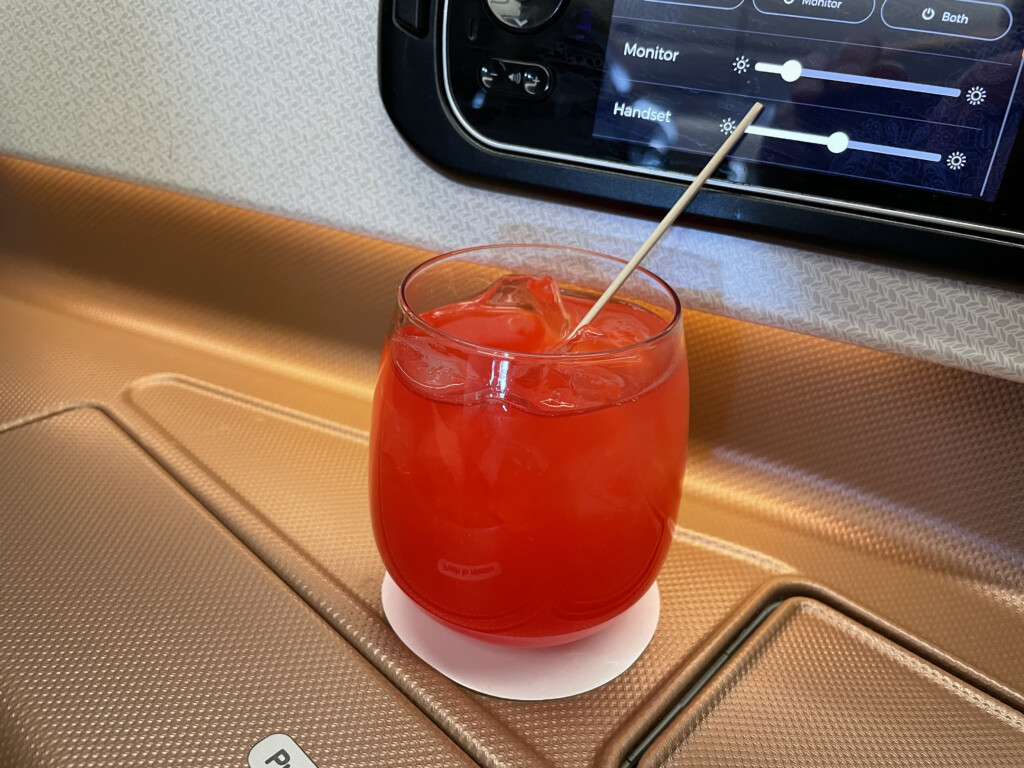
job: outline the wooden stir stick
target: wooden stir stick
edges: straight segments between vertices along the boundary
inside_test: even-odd
[[[642,246],[616,277],[575,328],[569,338],[575,336],[585,325],[589,324],[622,285],[696,195],[707,180],[714,172],[744,134],[745,130],[758,116],[764,107],[760,102],[756,102],[689,186]]]

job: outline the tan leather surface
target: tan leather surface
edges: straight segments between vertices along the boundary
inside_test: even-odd
[[[184,196],[0,156],[0,296],[104,327],[96,341],[71,326],[55,330],[65,348],[71,338],[93,351],[71,353],[84,356],[86,381],[67,382],[55,371],[19,386],[19,398],[0,398],[0,424],[56,401],[76,401],[100,391],[109,398],[108,380],[119,390],[125,383],[126,365],[143,375],[154,372],[153,363],[133,364],[145,354],[145,339],[162,355],[175,354],[176,365],[168,370],[210,378],[207,368],[249,370],[287,380],[300,380],[306,392],[300,405],[339,420],[365,422],[361,408],[342,408],[315,396],[329,391],[329,400],[370,400],[380,347],[394,304],[394,291],[406,272],[431,254],[415,249]],[[132,338],[131,353],[102,361],[105,345],[123,346]],[[44,355],[30,335],[13,343],[25,344],[18,357]],[[29,372],[24,365],[7,373],[20,382]],[[277,388],[262,392],[275,401],[282,395]],[[195,365],[177,361],[184,357],[197,360]],[[47,367],[46,358],[31,363]]]
[[[687,766],[818,766],[825,768],[876,766],[914,768],[1019,766],[1024,763],[1024,715],[975,690],[818,602],[797,598],[783,604],[728,663],[675,723],[655,742],[639,764],[643,768]]]
[[[0,765],[14,767],[122,765],[169,766],[193,765],[242,766],[251,747],[272,733],[288,733],[319,766],[472,765],[471,761],[278,578],[233,537],[109,419],[94,409],[77,409],[0,433],[0,578]]]
[[[449,684],[415,688],[435,675],[392,638],[375,636],[384,620],[379,601],[384,569],[375,548],[369,519],[366,475],[368,456],[365,434],[307,420],[189,383],[161,380],[134,385],[124,397],[204,473],[235,493],[254,519],[239,524],[255,528],[256,548],[269,563],[286,565],[298,551],[315,564],[322,576],[313,576],[307,586],[311,599],[338,607],[324,588],[324,577],[340,582],[360,609],[345,618],[358,628],[349,635],[369,658],[391,657],[402,668],[392,679],[413,694],[422,707],[443,709],[449,722],[467,742],[480,742],[472,754],[499,764],[517,765],[519,748],[555,765],[589,765],[602,742],[675,670],[684,654],[699,644],[727,615],[760,585],[786,570],[779,564],[680,530],[659,579],[663,610],[656,637],[640,661],[623,676],[596,691],[556,702],[511,702],[458,690]],[[507,734],[503,741],[484,739],[490,731]]]
[[[677,538],[661,583],[666,611],[655,644],[635,669],[605,689],[567,702],[522,704],[469,695],[417,661],[388,629],[379,612],[380,563],[369,536],[365,489],[366,435],[374,371],[399,279],[424,252],[182,196],[8,159],[0,159],[0,422],[10,424],[76,404],[93,403],[104,408],[234,533],[474,758],[485,765],[610,765],[656,718],[656,711],[737,624],[761,588],[780,577],[825,587],[935,649],[935,658],[1007,700],[1019,701],[1024,688],[1019,639],[1024,631],[1024,385],[694,312],[685,315],[693,394],[690,458]]]

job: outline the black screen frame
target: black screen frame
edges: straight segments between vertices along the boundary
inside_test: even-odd
[[[860,208],[846,208],[822,196],[782,197],[741,187],[707,187],[689,209],[709,227],[841,252],[845,255],[1016,288],[1024,287],[1024,237],[1021,204],[1024,197],[1024,142],[1017,143],[995,204],[926,192],[920,197],[950,206],[945,209],[933,207],[927,215],[899,213],[879,193],[880,183],[850,181],[852,187],[863,186],[871,201]],[[422,37],[410,33],[393,22],[392,0],[381,2],[378,61],[381,96],[390,118],[409,143],[440,170],[468,182],[482,181],[515,186],[559,199],[636,210],[638,206],[649,214],[668,208],[678,196],[683,181],[635,168],[597,167],[582,160],[534,156],[512,148],[494,147],[471,132],[447,95],[442,29],[444,0],[429,0],[428,26]],[[524,124],[517,110],[534,106],[509,100],[494,114],[495,124]],[[498,25],[485,10],[483,0],[463,0],[462,7],[475,11],[477,31]],[[964,219],[967,201],[990,209],[987,214]],[[530,134],[548,137],[556,133],[526,122]],[[600,76],[603,63],[588,62],[591,79]],[[782,169],[769,169],[791,181],[799,172]],[[551,23],[554,27],[579,0],[571,0],[565,11]],[[892,188],[897,198],[906,199],[905,188]],[[577,140],[595,141],[587,135],[577,129]],[[476,89],[476,61],[469,81]],[[493,55],[501,53],[489,44],[486,50]],[[821,181],[822,174],[811,174],[814,183]],[[934,216],[934,211],[951,212],[949,216]],[[694,161],[690,173],[695,173],[701,163]]]

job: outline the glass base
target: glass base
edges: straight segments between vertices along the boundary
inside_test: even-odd
[[[529,648],[505,646],[471,637],[442,624],[425,611],[403,592],[389,575],[385,574],[382,589],[383,609],[389,623],[399,637],[418,657],[456,683],[484,694],[514,700],[544,700],[564,698],[592,690],[618,677],[638,659],[653,638],[660,613],[660,597],[656,583],[629,609],[603,625],[598,631],[579,640],[555,646]]]

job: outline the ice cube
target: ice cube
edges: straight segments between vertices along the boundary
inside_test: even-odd
[[[513,352],[534,353],[548,353],[554,350],[569,333],[572,326],[571,317],[564,305],[556,282],[553,277],[538,278],[519,276],[507,276],[500,279],[479,296],[466,301],[441,307],[426,313],[424,317],[430,325],[456,338],[484,346]]]
[[[514,402],[527,409],[546,413],[563,413],[569,411],[583,411],[610,406],[622,401],[629,382],[623,375],[623,364],[604,364],[588,361],[576,361],[563,364],[544,364],[536,366],[534,370],[524,371],[513,381],[510,394],[515,398]]]
[[[623,347],[647,340],[665,328],[665,320],[652,313],[627,304],[616,305],[617,312],[602,312],[595,320],[595,327],[616,347]]]
[[[549,338],[551,344],[564,338],[571,329],[570,317],[563,304],[561,294],[556,280],[550,276],[539,278],[524,276],[505,276],[501,278],[476,300],[477,304],[499,310],[525,311],[540,321],[544,335]]]
[[[480,397],[487,385],[486,371],[482,370],[479,360],[473,359],[463,351],[427,337],[421,332],[406,327],[405,332],[394,335],[389,345],[390,356],[395,369],[412,389],[428,397],[453,402],[471,402]]]
[[[552,352],[569,333],[571,326],[570,316],[563,305],[556,281],[552,277],[538,278],[519,276],[507,276],[500,279],[482,294],[473,299],[441,307],[428,313],[424,317],[432,326],[464,341],[513,352],[543,353]]]
[[[607,334],[592,325],[588,324],[563,342],[558,349],[558,353],[578,354],[610,350],[623,345]]]
[[[665,327],[665,321],[654,314],[626,304],[611,303],[591,323],[585,326],[565,341],[558,351],[568,353],[583,353],[603,351],[625,347],[644,341],[655,335]]]

